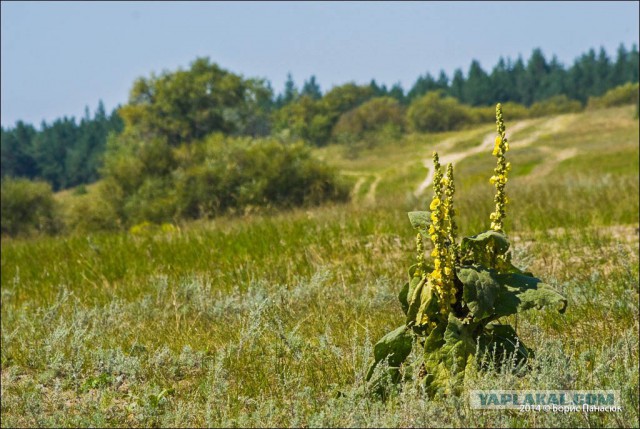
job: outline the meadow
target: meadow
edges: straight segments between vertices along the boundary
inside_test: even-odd
[[[414,234],[405,212],[425,209],[431,197],[428,168],[433,150],[439,151],[443,163],[455,159],[459,234],[468,235],[487,229],[494,191],[488,180],[495,162],[490,153],[496,126],[487,124],[455,132],[415,134],[350,155],[340,145],[316,149],[317,155],[337,166],[353,186],[351,202],[275,213],[220,217],[212,221],[198,221],[163,230],[9,239],[2,238],[1,427],[32,426],[176,426],[271,427],[294,426],[384,427],[449,426],[476,427],[639,427],[639,314],[638,253],[639,131],[635,105],[516,121],[505,118],[511,149],[507,156],[513,167],[507,189],[510,200],[505,229],[514,246],[514,264],[530,270],[569,299],[566,312],[530,311],[510,321],[526,343],[535,347],[536,355],[529,373],[516,375],[506,369],[468,375],[464,389],[610,389],[622,392],[622,413],[559,413],[471,410],[467,396],[428,399],[411,383],[384,402],[361,393],[375,340],[404,321],[397,296],[414,256]]]

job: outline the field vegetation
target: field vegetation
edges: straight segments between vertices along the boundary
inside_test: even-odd
[[[549,309],[505,317],[525,343],[536,347],[531,369],[522,375],[507,363],[482,373],[470,371],[464,378],[461,395],[428,398],[417,383],[406,383],[399,392],[382,400],[363,393],[375,341],[405,321],[397,296],[415,259],[415,233],[405,213],[430,206],[431,151],[438,151],[442,165],[455,162],[457,223],[461,237],[488,229],[494,191],[488,180],[496,161],[490,156],[496,132],[491,120],[466,123],[462,130],[427,132],[397,119],[397,105],[388,99],[359,107],[385,111],[385,124],[380,130],[353,111],[348,118],[334,118],[344,139],[360,142],[355,150],[344,144],[329,144],[314,149],[270,140],[263,153],[241,137],[197,137],[189,148],[163,140],[152,153],[172,174],[159,174],[205,195],[226,179],[236,185],[234,196],[248,199],[233,210],[205,207],[191,201],[155,202],[162,215],[152,219],[136,211],[136,199],[169,193],[144,194],[144,183],[135,183],[131,193],[105,192],[110,179],[83,188],[54,194],[45,186],[14,188],[25,184],[4,180],[2,192],[1,426],[163,426],[290,426],[637,427],[639,423],[639,288],[638,269],[639,157],[636,83],[634,104],[618,94],[608,95],[578,113],[568,101],[566,114],[512,116],[507,102],[503,107],[510,147],[509,214],[505,221],[516,265],[534,273],[568,300],[565,314]],[[465,392],[470,389],[613,389],[621,392],[622,413],[529,413],[470,409]],[[319,182],[336,186],[314,188],[319,193],[278,199],[252,200],[254,190],[280,189],[276,167],[255,163],[250,177],[237,177],[213,165],[206,152],[212,146],[237,162],[252,150],[269,159],[285,159],[293,151],[300,180],[331,174]],[[5,228],[5,187],[40,208],[31,214],[43,228],[26,226],[11,238]],[[64,213],[59,235],[48,235],[50,213]],[[408,365],[419,360],[422,352],[414,351],[407,358]],[[154,174],[136,176],[132,168],[131,180],[151,180]],[[7,228],[23,228],[20,217],[12,219]],[[394,137],[367,144],[382,132]],[[125,124],[125,133],[145,129]],[[137,162],[138,153],[121,160]],[[327,132],[319,120],[315,130]],[[105,197],[122,198],[114,205]],[[156,207],[146,201],[141,208]]]

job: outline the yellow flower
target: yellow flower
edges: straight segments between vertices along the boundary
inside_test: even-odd
[[[498,146],[496,146],[493,151],[493,156],[498,156],[500,152],[500,147]]]
[[[501,136],[497,136],[495,139],[495,145],[498,146],[502,143],[502,141]]]
[[[492,176],[489,180],[489,181],[491,184],[495,184],[497,180],[497,177],[496,176]]]
[[[435,259],[434,261],[434,265],[436,269],[439,269],[441,265],[441,263],[440,259]]]
[[[447,267],[445,267],[444,270],[445,275],[449,276],[450,275],[452,271],[451,268]]]
[[[434,248],[431,253],[431,256],[434,258],[438,256],[438,249],[436,248]]]
[[[434,211],[440,204],[440,200],[438,198],[434,198],[431,203],[430,206],[430,210]]]
[[[438,214],[435,212],[431,212],[431,218],[432,222],[437,223],[438,223],[439,219]]]

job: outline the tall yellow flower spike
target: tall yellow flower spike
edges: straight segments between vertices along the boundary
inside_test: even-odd
[[[453,164],[448,164],[445,180],[445,200],[444,202],[445,218],[447,225],[447,238],[453,251],[453,255],[457,262],[457,249],[456,245],[457,231],[457,226],[455,222],[455,210],[453,204],[453,199],[455,191],[453,172]]]
[[[451,230],[450,221],[449,205],[452,200],[448,203],[445,197],[444,180],[438,155],[435,151],[433,154],[434,172],[435,172],[433,185],[434,191],[434,196],[430,205],[432,223],[429,229],[430,235],[434,248],[431,254],[434,261],[434,270],[430,273],[429,277],[439,297],[440,309],[441,314],[446,315],[450,310],[450,305],[452,296],[453,284],[452,278],[453,272],[451,264],[450,250],[446,243]]]
[[[505,134],[505,129],[502,112],[502,107],[499,102],[496,107],[496,115],[497,135],[493,152],[493,155],[497,157],[497,166],[494,170],[494,175],[489,179],[490,183],[496,187],[496,194],[494,198],[496,205],[495,211],[491,213],[490,217],[491,221],[491,229],[495,231],[503,231],[503,220],[506,216],[505,208],[508,201],[504,188],[507,181],[507,174],[511,166],[505,159],[505,154],[509,149],[507,138]]]
[[[455,222],[455,210],[453,204],[453,198],[455,191],[453,172],[453,167],[451,163],[447,166],[446,177],[444,178],[445,184],[444,217],[446,228],[447,252],[444,271],[447,285],[449,289],[450,304],[455,304],[455,294],[456,294],[454,282],[455,268],[458,258],[458,251],[456,242],[457,230],[457,226]]]

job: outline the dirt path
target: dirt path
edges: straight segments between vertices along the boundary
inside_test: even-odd
[[[375,203],[375,196],[377,187],[379,183],[382,179],[382,175],[375,173],[364,173],[348,171],[343,171],[342,174],[350,176],[356,176],[357,178],[356,182],[353,187],[351,191],[351,197],[352,201],[363,201],[367,203]],[[367,181],[371,177],[375,178],[374,179],[369,186],[366,194],[364,197],[358,198],[360,191],[365,185]]]
[[[450,137],[438,143],[435,148],[441,153],[440,161],[441,165],[445,166],[450,163],[456,163],[468,157],[481,152],[491,153],[494,143],[496,134],[493,132],[486,135],[479,145],[459,152],[447,153],[462,138],[457,136]],[[384,176],[379,173],[366,173],[347,171],[343,171],[342,174],[358,177],[351,191],[351,196],[353,201],[359,200],[368,204],[375,204],[377,188]],[[536,126],[535,131],[530,135],[522,139],[511,140],[518,148],[527,146],[536,142],[541,138],[559,131],[567,127],[575,115],[562,115],[562,116],[550,118]],[[577,149],[573,148],[558,150],[548,146],[539,147],[549,155],[547,161],[533,169],[531,175],[545,175],[554,169],[559,163],[576,155]],[[424,165],[428,170],[427,175],[414,192],[415,196],[419,198],[432,183],[434,175],[431,157],[423,160]],[[525,128],[532,126],[532,120],[524,120],[514,124],[507,129],[507,135],[510,137]],[[370,177],[374,178],[364,196],[358,199],[359,193]]]
[[[362,176],[358,178],[351,192],[351,197],[352,199],[355,198],[359,191],[362,186],[366,180],[366,176]]]
[[[492,151],[496,134],[493,132],[485,136],[485,137],[480,145],[474,147],[461,152],[446,154],[440,156],[440,163],[443,167],[450,163],[455,163],[463,159],[480,152],[485,151],[489,153]],[[423,182],[418,187],[414,193],[416,197],[420,196],[433,181],[435,172],[432,167],[432,159],[428,158],[423,161],[424,165],[429,171],[427,176]],[[443,152],[455,142],[455,140],[447,139],[439,144],[438,151]],[[511,127],[510,131],[515,132],[523,128],[529,124],[527,121],[517,123]]]
[[[531,177],[539,177],[547,175],[555,169],[559,163],[565,160],[576,156],[578,152],[577,148],[569,148],[557,151],[547,146],[539,148],[549,155],[549,156],[545,158],[545,161],[534,168],[529,175]]]
[[[374,181],[371,184],[369,189],[365,197],[365,202],[371,204],[375,203],[375,197],[376,189],[378,185],[382,178],[382,176],[376,173]]]
[[[437,147],[438,151],[445,154],[440,156],[440,163],[443,167],[450,163],[456,163],[463,159],[480,152],[486,151],[487,153],[491,153],[494,144],[496,133],[492,132],[485,137],[480,145],[474,147],[464,151],[450,154],[446,154],[447,149],[455,143],[455,139],[448,139],[440,143]],[[574,118],[574,115],[561,115],[563,116],[554,117],[540,124],[534,133],[527,137],[520,140],[516,138],[515,144],[518,148],[527,146],[532,144],[539,140],[543,136],[555,133],[567,127]],[[548,150],[553,157],[553,161],[549,163],[549,172],[560,162],[576,155],[577,151],[576,148],[557,151],[552,148],[544,146],[544,150]],[[426,177],[417,188],[414,194],[418,198],[432,183],[435,172],[431,167],[433,159],[429,158],[423,161],[425,166],[429,171]],[[530,120],[524,120],[517,123],[507,129],[507,135],[508,137],[532,124]],[[544,174],[547,168],[546,163],[541,167],[541,173]]]

